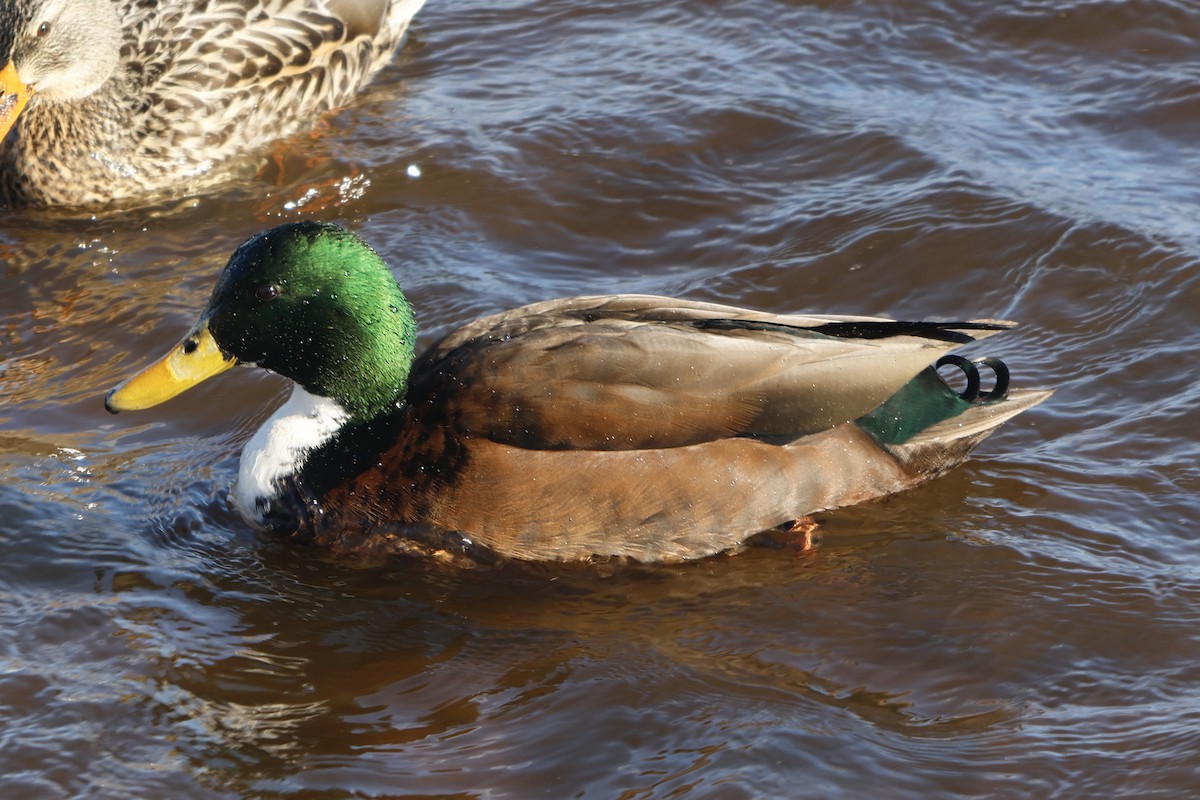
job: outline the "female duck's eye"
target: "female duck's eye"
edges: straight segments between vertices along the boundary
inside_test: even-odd
[[[274,284],[264,284],[256,289],[256,297],[260,300],[266,302],[276,299],[280,295],[280,290],[278,286]]]
[[[37,31],[37,37],[44,37],[50,33],[51,27],[49,22],[42,22]]]

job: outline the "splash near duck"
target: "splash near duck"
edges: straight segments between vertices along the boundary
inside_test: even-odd
[[[292,396],[254,435],[242,453],[234,502],[247,521],[303,541],[347,549],[431,553],[474,551],[528,560],[578,560],[598,556],[661,562],[693,559],[735,548],[753,535],[793,523],[815,512],[872,500],[916,486],[954,467],[1002,423],[1048,397],[1048,390],[1008,390],[1008,370],[996,359],[947,358],[969,378],[967,391],[953,391],[934,366],[953,348],[1013,327],[1004,321],[906,322],[875,318],[771,314],[715,304],[641,295],[581,297],[537,303],[472,321],[415,356],[415,315],[384,261],[356,235],[333,225],[299,221],[261,233],[239,247],[226,265],[198,322],[165,357],[109,392],[105,405],[113,413],[153,406],[237,364],[257,365],[293,380]],[[980,392],[979,368],[996,373],[994,389]]]
[[[191,191],[220,179],[219,165],[238,155],[260,150],[273,141],[312,127],[322,114],[347,104],[391,58],[424,0],[171,0],[167,3],[125,0],[0,0],[0,196],[8,207],[81,206]]]

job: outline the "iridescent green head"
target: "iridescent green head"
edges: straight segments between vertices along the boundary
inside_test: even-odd
[[[401,399],[413,359],[416,327],[412,310],[382,259],[359,237],[335,225],[305,221],[283,225],[252,237],[235,251],[217,282],[199,322],[180,344],[159,362],[113,390],[105,402],[110,411],[142,408],[157,404],[235,363],[254,364],[292,379],[311,394],[331,398],[358,420],[371,419]]]

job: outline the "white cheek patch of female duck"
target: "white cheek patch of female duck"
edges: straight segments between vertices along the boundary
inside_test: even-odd
[[[297,384],[293,388],[291,396],[258,430],[243,449],[234,497],[236,508],[246,520],[256,526],[264,525],[264,514],[272,499],[279,494],[282,481],[296,472],[308,454],[332,438],[349,418],[350,413],[333,400],[308,393]]]

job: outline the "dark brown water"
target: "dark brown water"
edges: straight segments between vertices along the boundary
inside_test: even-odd
[[[1200,793],[1200,469],[1200,178],[1200,7],[1184,0],[972,2],[495,2],[430,0],[396,63],[321,135],[291,141],[278,168],[192,203],[83,218],[21,212],[0,219],[0,794],[5,798],[313,798],[1186,797]],[[416,563],[352,564],[289,547],[249,532],[224,506],[240,446],[285,390],[276,378],[240,370],[144,415],[106,416],[102,393],[186,330],[232,248],[251,233],[298,215],[339,221],[359,231],[392,262],[429,336],[482,313],[557,295],[622,291],[674,294],[772,309],[926,317],[1003,316],[1024,324],[985,348],[1009,361],[1017,385],[1059,387],[1052,400],[1005,427],[964,469],[892,502],[823,515],[825,542],[811,558],[764,550],[683,566],[601,575],[576,570],[451,573]]]

